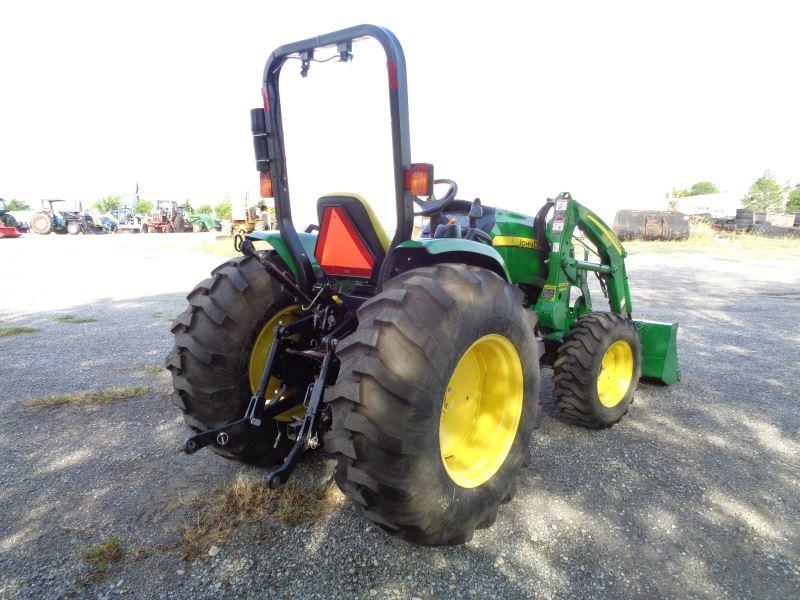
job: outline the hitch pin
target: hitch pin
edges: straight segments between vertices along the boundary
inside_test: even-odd
[[[320,286],[319,290],[314,298],[310,302],[307,306],[300,305],[303,311],[307,311],[312,308],[317,301],[324,290],[324,286]],[[316,314],[319,314],[319,311],[315,311],[311,310]]]

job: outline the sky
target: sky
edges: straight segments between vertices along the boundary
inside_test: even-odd
[[[279,45],[361,23],[372,23],[391,28],[403,44],[408,69],[412,161],[434,163],[436,175],[457,180],[462,198],[533,214],[546,198],[565,190],[609,220],[620,208],[666,208],[665,192],[703,180],[713,180],[720,189],[741,195],[767,168],[782,182],[800,183],[800,87],[797,33],[800,5],[789,2],[391,2],[139,2],[5,2],[0,4],[0,197],[38,204],[40,198],[64,198],[87,206],[107,194],[133,195],[137,182],[143,198],[189,200],[195,205],[257,197],[258,186],[249,127],[249,109],[260,105],[262,70],[269,52]],[[294,214],[302,222],[314,220],[315,198],[331,190],[362,193],[392,229],[393,204],[385,63],[374,43],[357,44],[353,63],[314,64],[306,80],[299,77],[299,62],[288,63],[281,78],[290,184]]]

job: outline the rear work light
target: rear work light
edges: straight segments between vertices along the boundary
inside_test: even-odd
[[[269,198],[273,197],[273,184],[272,180],[271,173],[262,171],[260,174],[260,196],[263,198]]]
[[[409,169],[405,173],[405,189],[413,195],[421,197],[427,197],[431,195],[433,191],[433,165],[425,163],[415,163],[410,165]]]

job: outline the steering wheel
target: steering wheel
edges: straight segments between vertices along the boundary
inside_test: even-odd
[[[414,202],[423,209],[413,215],[420,216],[428,217],[432,215],[443,211],[456,197],[458,186],[453,180],[447,179],[437,179],[432,183],[437,184],[445,184],[449,186],[448,189],[440,199],[437,199],[432,196],[427,200],[422,200],[415,196],[412,197]]]

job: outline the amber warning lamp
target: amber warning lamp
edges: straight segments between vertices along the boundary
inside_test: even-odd
[[[261,198],[269,198],[273,197],[273,184],[272,180],[271,173],[262,171],[260,174],[260,194]]]
[[[405,173],[405,189],[414,196],[427,197],[431,195],[433,191],[433,165],[425,163],[415,163],[410,165],[409,169]]]

